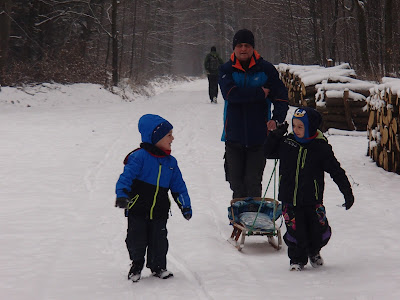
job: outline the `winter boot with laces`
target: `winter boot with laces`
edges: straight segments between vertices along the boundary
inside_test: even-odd
[[[172,277],[173,277],[173,273],[165,269],[160,269],[158,270],[153,272],[153,276],[158,277],[162,279],[166,279]]]
[[[309,257],[311,266],[315,268],[321,267],[324,263],[324,261],[320,254],[318,252],[317,254]]]

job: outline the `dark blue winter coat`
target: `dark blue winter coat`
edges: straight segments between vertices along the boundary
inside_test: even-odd
[[[248,69],[244,70],[234,54],[231,55],[231,59],[220,67],[219,80],[220,89],[225,100],[224,117],[224,128],[221,140],[237,142],[245,146],[262,145],[267,134],[267,128],[266,124],[268,120],[273,119],[279,122],[284,122],[288,108],[288,97],[287,90],[283,83],[279,78],[279,74],[273,65],[264,60],[255,50]],[[266,100],[262,86],[271,90]],[[271,101],[274,105],[272,118],[271,115]]]
[[[146,115],[149,116],[139,123],[139,130],[141,133],[143,142],[140,148],[133,151],[126,156],[124,171],[120,176],[116,186],[116,190],[117,198],[127,198],[131,201],[129,214],[136,215],[146,216],[151,219],[156,218],[167,218],[170,207],[170,201],[168,195],[169,190],[180,208],[191,208],[190,198],[184,181],[176,159],[155,146],[151,142],[151,137],[154,129],[164,120],[158,116],[154,115]]]

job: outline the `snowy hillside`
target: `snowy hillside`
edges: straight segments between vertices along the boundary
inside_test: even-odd
[[[327,134],[337,157],[346,171],[354,190],[356,204],[347,212],[340,206],[344,201],[335,183],[326,175],[325,203],[333,234],[329,244],[321,252],[326,265],[318,270],[307,265],[303,272],[290,272],[286,246],[277,252],[261,237],[248,237],[242,253],[226,241],[231,233],[226,211],[232,194],[224,178],[223,160],[224,144],[220,141],[223,107],[221,95],[217,105],[208,103],[208,80],[197,80],[168,86],[151,98],[140,97],[128,102],[96,85],[81,84],[66,86],[50,84],[22,90],[3,87],[0,96],[0,298],[10,300],[94,300],[210,299],[400,299],[399,283],[400,247],[398,224],[400,176],[377,167],[367,155],[367,139],[365,135]],[[123,169],[122,162],[126,154],[139,145],[140,137],[137,128],[138,119],[145,113],[160,114],[174,125],[174,140],[171,153],[176,157],[188,187],[193,206],[193,217],[188,223],[174,203],[168,225],[170,248],[168,255],[168,269],[175,273],[173,278],[165,280],[152,277],[148,269],[144,270],[142,279],[136,284],[126,280],[130,262],[125,246],[126,222],[122,210],[114,208],[115,183]],[[273,162],[268,160],[264,178],[264,188],[273,167]],[[271,187],[267,196],[274,194]],[[289,121],[294,108],[290,108]]]

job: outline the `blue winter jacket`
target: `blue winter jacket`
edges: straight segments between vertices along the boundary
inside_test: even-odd
[[[125,167],[116,185],[116,190],[117,198],[128,198],[130,202],[129,214],[145,216],[151,219],[158,218],[167,218],[170,207],[170,201],[168,195],[169,189],[174,199],[180,208],[191,208],[190,198],[184,181],[176,159],[150,143],[153,129],[165,120],[155,115],[146,115],[146,119],[142,117],[139,123],[139,130],[142,136],[142,142],[141,147],[129,153],[125,160]]]
[[[219,78],[219,83],[222,94],[225,100],[224,115],[224,127],[221,140],[237,142],[245,146],[262,145],[267,135],[267,121],[273,119],[279,122],[284,122],[288,108],[288,97],[287,90],[283,83],[279,78],[279,74],[273,65],[264,60],[255,50],[248,69],[244,70],[234,54],[231,55],[231,59],[220,67]],[[270,92],[266,100],[262,87],[270,89]],[[271,115],[271,101],[274,106],[272,118]]]

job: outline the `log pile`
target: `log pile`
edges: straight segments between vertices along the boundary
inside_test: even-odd
[[[377,165],[388,171],[400,174],[400,144],[399,131],[400,121],[399,117],[400,113],[400,79],[394,78],[384,77],[381,84],[377,85],[370,90],[371,94],[367,99],[367,103],[369,115],[368,124],[367,123],[369,141],[368,146],[368,155],[375,161]]]
[[[316,108],[322,115],[323,119],[322,130],[325,131],[330,128],[334,128],[348,130],[366,131],[369,114],[366,105],[366,100],[370,93],[369,90],[375,85],[372,83],[359,80],[347,77],[339,79],[342,82],[336,83],[330,83],[326,81],[316,85],[317,92],[315,97],[316,99]]]
[[[284,83],[288,90],[289,100],[290,105],[295,106],[308,106],[315,107],[316,84],[322,83],[322,81],[326,80],[331,83],[336,82],[340,82],[345,78],[351,78],[356,76],[355,71],[350,68],[349,64],[345,63],[332,67],[326,67],[315,65],[293,65],[280,63],[277,68],[280,74],[281,79]]]
[[[288,89],[289,99],[290,106],[308,106],[316,108],[323,115],[323,124],[321,129],[325,131],[330,128],[334,128],[346,130],[356,130],[363,131],[367,130],[368,113],[366,109],[366,99],[369,95],[369,90],[375,84],[355,79],[356,73],[346,62],[337,66],[331,67],[325,67],[313,65],[303,66],[283,64],[279,64],[277,68],[280,73],[280,77]]]

